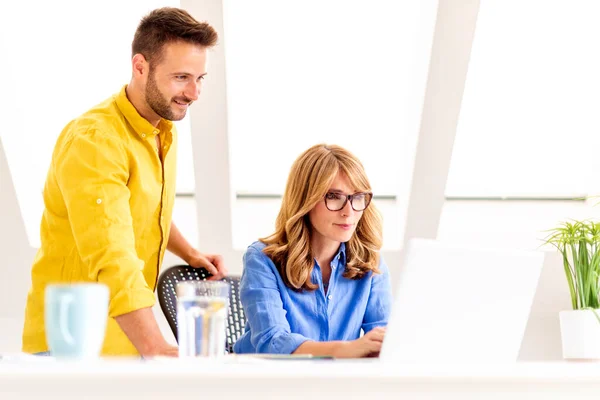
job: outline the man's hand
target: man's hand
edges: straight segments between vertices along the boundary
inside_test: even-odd
[[[177,346],[173,346],[168,344],[160,348],[155,349],[154,354],[148,356],[151,357],[155,356],[178,357],[179,357],[179,349]]]
[[[116,321],[129,339],[136,348],[142,357],[149,358],[156,356],[165,356],[178,357],[178,348],[169,344],[162,335],[155,318],[152,309],[148,307],[137,310],[121,315],[115,317]]]
[[[221,255],[209,254],[204,254],[197,251],[187,260],[188,264],[195,268],[199,268],[204,267],[213,276],[208,280],[219,280],[227,275],[228,271],[224,264],[223,258]]]
[[[227,275],[228,271],[224,264],[222,256],[213,254],[205,254],[200,252],[190,245],[173,222],[172,221],[167,248],[168,250],[179,257],[193,267],[198,268],[204,267],[212,276],[209,280],[217,280],[221,279]]]

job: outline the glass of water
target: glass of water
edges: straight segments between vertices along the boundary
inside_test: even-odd
[[[177,313],[179,357],[221,357],[225,352],[227,315],[230,287],[228,283],[220,281],[187,281],[178,283],[176,287],[177,303]]]

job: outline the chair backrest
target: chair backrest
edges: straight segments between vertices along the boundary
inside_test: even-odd
[[[159,302],[162,310],[176,339],[177,339],[177,307],[175,287],[177,283],[184,281],[197,280],[205,280],[212,275],[204,268],[195,268],[188,265],[176,265],[165,270],[160,276],[158,282],[157,290]],[[239,292],[240,276],[228,276],[222,280],[230,283],[230,289],[228,320],[226,331],[226,348],[229,353],[233,353],[233,345],[242,334],[246,321],[245,315],[240,301]]]

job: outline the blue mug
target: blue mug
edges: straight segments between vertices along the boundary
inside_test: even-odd
[[[94,358],[99,356],[104,340],[108,314],[109,292],[108,287],[102,284],[92,283],[78,283],[74,284],[52,284],[47,286],[45,292],[45,328],[47,341],[51,356],[75,358]]]

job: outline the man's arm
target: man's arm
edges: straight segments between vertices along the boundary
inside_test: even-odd
[[[224,264],[222,256],[213,254],[204,254],[191,246],[178,229],[174,222],[172,222],[168,241],[167,245],[167,249],[193,267],[204,267],[213,275],[212,280],[220,279],[227,275],[227,269]]]
[[[151,308],[143,308],[115,317],[115,319],[123,331],[134,345],[140,354],[144,357],[149,357],[159,355],[171,356],[178,357],[178,347],[168,344],[161,333]]]

